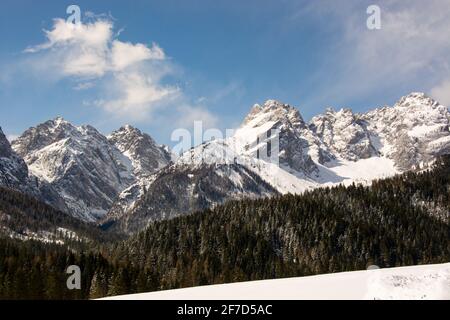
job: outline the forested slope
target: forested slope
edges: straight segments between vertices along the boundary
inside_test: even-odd
[[[40,242],[5,239],[0,241],[0,298],[94,298],[104,296],[219,283],[298,276],[365,269],[370,263],[383,267],[450,262],[450,157],[440,158],[433,170],[420,173],[409,173],[384,180],[376,181],[369,187],[357,185],[318,189],[297,196],[287,195],[268,199],[233,201],[209,210],[152,224],[143,232],[126,240],[74,250],[66,245],[47,244]],[[67,291],[65,269],[73,263],[82,268],[82,291]]]

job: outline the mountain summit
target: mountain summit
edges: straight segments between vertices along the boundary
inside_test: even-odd
[[[171,160],[171,155],[165,146],[157,145],[155,141],[147,134],[143,133],[138,129],[129,125],[125,125],[108,136],[108,140],[114,145],[115,145],[120,152],[131,160],[133,167],[133,172],[135,176],[142,176],[150,174],[166,166]]]
[[[114,202],[121,192],[169,163],[171,154],[162,146],[158,146],[150,136],[131,126],[127,125],[112,133],[108,138],[89,125],[75,126],[61,117],[57,117],[29,129],[13,142],[12,148],[28,169],[41,185],[48,185],[62,197],[65,203],[67,211],[80,219],[88,221],[96,221],[102,218],[111,208]]]

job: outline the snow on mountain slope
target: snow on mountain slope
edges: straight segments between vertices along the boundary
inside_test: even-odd
[[[227,200],[271,196],[280,193],[299,193],[319,185],[308,176],[317,175],[318,169],[306,150],[308,142],[301,137],[300,129],[306,126],[295,108],[269,100],[264,106],[254,106],[254,117],[250,114],[233,137],[205,142],[200,145],[185,152],[173,163],[156,175],[142,180],[139,185],[136,184],[123,192],[116,203],[102,222],[107,226],[117,222],[116,227],[124,228],[126,232],[135,231],[143,228],[151,221],[168,218],[215,206]],[[279,132],[279,162],[264,161],[263,154],[267,154],[267,146],[275,136],[267,135],[272,130]],[[190,180],[192,184],[186,183]]]
[[[109,143],[106,138],[91,126],[84,126],[76,127],[61,118],[57,118],[29,129],[13,142],[13,149],[22,157],[28,165],[30,172],[40,180],[51,185],[63,198],[71,214],[83,220],[94,221],[106,214],[119,192],[126,188],[135,180],[132,174],[132,166],[130,160],[121,154],[119,150]]]
[[[435,299],[450,300],[450,263],[444,264],[414,266],[383,269],[339,273],[305,277],[257,281],[198,287],[146,293],[118,296],[106,298],[112,300],[316,300],[320,299],[333,300],[416,300]]]
[[[356,183],[370,184],[372,180],[384,178],[432,163],[437,155],[450,152],[449,110],[423,94],[413,93],[401,99],[394,107],[386,107],[363,114],[354,114],[350,109],[342,109],[338,112],[328,109],[325,114],[314,117],[310,123],[305,123],[297,109],[274,100],[269,100],[262,105],[254,105],[242,124],[231,137],[207,141],[183,153],[174,163],[169,165],[171,172],[184,172],[191,169],[193,175],[204,170],[216,170],[217,166],[238,164],[257,175],[281,194],[291,193],[297,194],[317,187]],[[145,226],[150,219],[167,217],[163,215],[145,215],[141,211],[152,206],[148,201],[160,201],[151,196],[146,198],[147,189],[158,188],[161,179],[150,177],[144,187],[142,182],[126,190],[106,219],[118,221],[124,214],[129,220],[132,214],[140,211],[141,225]],[[198,209],[213,206],[226,200],[224,195],[218,202],[210,201],[200,207],[192,206],[171,207],[170,216],[188,213]],[[190,190],[173,195],[175,203],[185,198]],[[167,192],[178,190],[176,185],[170,186],[166,185]],[[210,198],[208,189],[203,188],[202,194]],[[246,190],[242,190],[242,197],[247,194]],[[234,175],[245,174],[242,170]],[[230,178],[224,177],[222,183]]]
[[[133,174],[137,177],[151,174],[167,165],[171,160],[171,155],[166,147],[157,145],[155,141],[148,135],[129,125],[126,125],[108,136],[108,140],[118,148],[123,155],[130,159],[133,167]]]
[[[115,220],[126,212],[132,209],[137,201],[141,198],[148,186],[154,181],[155,177],[154,173],[168,165],[172,159],[172,154],[166,146],[157,145],[155,141],[148,135],[129,125],[125,125],[108,136],[108,140],[126,157],[131,161],[134,176],[136,177],[136,181],[131,186],[120,192],[110,209],[106,217],[101,223],[106,223],[111,220]]]
[[[328,108],[325,114],[314,117],[310,123],[310,128],[327,147],[329,151],[344,160],[357,161],[361,159],[366,159],[379,154],[371,143],[370,134],[366,127],[367,124],[353,113],[350,109],[342,109],[337,112]]]
[[[366,159],[362,159],[358,161],[338,160],[328,163],[324,166],[320,165],[319,168],[320,173],[317,182],[321,185],[326,185],[331,186],[340,183],[347,185],[354,183],[368,184],[373,180],[387,178],[395,175],[401,173],[400,171],[396,169],[395,164],[393,160],[381,157],[373,157]]]
[[[267,150],[270,143],[277,143],[277,149],[280,164],[307,175],[312,175],[317,172],[317,167],[311,157],[308,153],[309,143],[302,134],[306,128],[306,124],[297,109],[274,100],[268,100],[263,106],[255,105],[231,139],[237,153],[257,157],[259,152],[259,158],[268,154]]]
[[[312,158],[314,170],[309,171],[297,166],[291,166],[282,161],[283,149],[280,141],[280,170],[259,170],[265,180],[273,185],[282,193],[300,193],[306,189],[340,183],[348,184],[355,182],[367,184],[374,179],[385,178],[409,170],[430,165],[438,155],[450,153],[450,113],[448,109],[423,93],[412,93],[399,100],[394,107],[386,107],[362,114],[355,114],[349,109],[342,109],[337,112],[329,108],[325,114],[316,116],[306,125],[295,109],[286,105],[270,100],[262,106],[255,105],[233,138],[236,144],[241,146],[234,152],[242,154],[242,145],[256,145],[249,142],[256,136],[262,136],[268,129],[276,127],[282,130],[295,133],[305,143],[302,148]],[[293,140],[287,138],[287,145],[291,145]],[[277,127],[273,123],[283,123]],[[279,140],[283,139],[282,133]]]
[[[342,109],[338,112],[328,109],[325,114],[314,117],[307,125],[296,109],[290,106],[270,99],[263,106],[255,105],[231,138],[207,142],[183,154],[177,162],[187,165],[194,165],[204,162],[211,164],[239,162],[259,175],[282,193],[300,193],[307,189],[340,183],[348,184],[353,182],[368,183],[374,179],[385,178],[432,162],[437,155],[450,152],[448,144],[450,140],[450,114],[448,109],[422,93],[413,93],[402,98],[394,107],[386,107],[363,114],[355,114],[349,109]],[[276,150],[279,152],[279,166],[257,157],[257,149],[261,155],[267,153],[268,143],[275,144],[272,131],[279,133],[279,142]],[[414,149],[415,158],[410,158],[406,149],[408,145],[404,140],[404,136],[413,137],[417,144],[424,145],[422,149]]]
[[[371,111],[361,115],[361,117],[367,124],[367,128],[371,134],[371,138],[378,147],[378,150],[381,156],[392,159],[399,170],[403,171],[421,167],[432,161],[437,155],[450,153],[450,113],[447,107],[441,105],[431,98],[422,93],[412,93],[399,100],[394,107],[385,107]]]
[[[347,109],[336,111],[330,109],[306,123],[296,108],[274,100],[253,107],[233,136],[225,139],[207,141],[187,151],[172,163],[170,153],[165,147],[157,145],[151,137],[130,126],[125,126],[114,132],[107,138],[90,126],[76,127],[59,117],[28,130],[13,142],[14,155],[3,156],[0,168],[3,172],[2,179],[16,182],[30,175],[38,185],[46,201],[56,203],[59,196],[64,199],[64,204],[72,214],[84,220],[108,223],[120,220],[123,215],[128,221],[133,212],[140,212],[149,205],[146,201],[163,201],[147,195],[149,191],[162,189],[174,194],[173,203],[168,203],[170,214],[149,214],[140,214],[142,226],[156,217],[162,218],[188,213],[195,209],[213,206],[226,200],[246,196],[264,196],[281,193],[301,193],[309,189],[343,183],[358,182],[368,184],[374,179],[383,178],[409,170],[426,167],[439,155],[450,153],[450,114],[448,109],[422,93],[412,93],[400,99],[393,107],[385,107],[359,114]],[[226,186],[224,190],[202,188],[199,194],[183,182],[187,174],[199,181],[213,177],[218,186]],[[247,181],[250,189],[235,188],[238,181]],[[255,184],[258,179],[271,186],[258,188]],[[197,197],[200,193],[205,201],[199,205]],[[223,174],[222,169],[232,170],[232,175]],[[22,157],[29,169],[20,164]],[[187,203],[187,194],[194,198]],[[164,178],[169,172],[173,179]],[[23,182],[19,185],[28,185],[33,183]],[[186,190],[179,189],[180,182]],[[207,170],[213,171],[206,175]]]

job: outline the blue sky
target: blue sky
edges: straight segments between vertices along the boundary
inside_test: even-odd
[[[17,135],[29,127],[59,115],[78,125],[88,122],[106,134],[126,123],[137,126],[160,142],[169,144],[172,130],[182,127],[191,128],[194,120],[203,120],[205,127],[236,128],[254,103],[262,103],[268,99],[275,99],[297,106],[306,121],[328,107],[349,107],[357,112],[392,103],[411,91],[425,91],[446,105],[450,105],[450,0],[422,0],[361,1],[357,0],[273,1],[254,0],[238,1],[205,0],[133,1],[43,1],[3,0],[0,5],[0,125],[9,136]],[[72,4],[79,5],[82,15],[82,31],[65,30],[66,8]],[[366,8],[372,4],[380,5],[382,26],[381,30],[368,30]]]

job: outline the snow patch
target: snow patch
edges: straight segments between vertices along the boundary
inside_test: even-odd
[[[427,265],[371,270],[348,272],[304,277],[257,281],[189,288],[111,297],[105,298],[112,300],[315,300],[319,299],[332,300],[363,300],[386,299],[409,299],[413,300],[426,299],[440,299],[445,300],[450,299],[450,263],[445,264]]]

